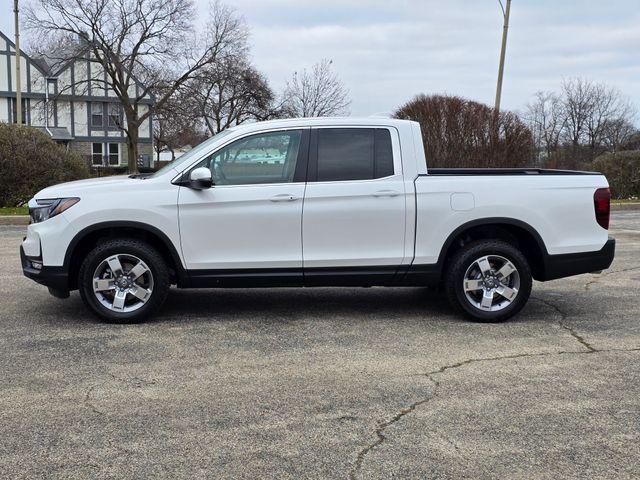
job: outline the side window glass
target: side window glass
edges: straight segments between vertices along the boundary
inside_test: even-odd
[[[393,175],[394,171],[392,145],[390,131],[386,129],[375,129],[375,178],[381,178]]]
[[[336,181],[372,179],[374,171],[374,129],[345,128],[318,129],[317,181]]]
[[[207,166],[212,172],[214,184],[219,185],[233,185],[279,183],[287,183],[293,181],[300,145],[302,133],[299,129],[290,131],[274,132],[253,135],[236,141],[214,153],[197,166]]]
[[[317,130],[318,134],[317,167],[317,181],[334,181],[367,180],[394,175],[392,144],[389,130],[384,128],[327,128]]]

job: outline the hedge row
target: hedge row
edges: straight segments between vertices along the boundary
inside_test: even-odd
[[[0,206],[12,207],[24,204],[38,191],[48,186],[63,182],[90,177],[89,172],[81,157],[77,153],[67,150],[64,146],[56,144],[44,133],[32,127],[4,123],[0,123]]]
[[[607,153],[595,159],[592,165],[593,170],[603,173],[607,178],[609,182],[613,198],[625,199],[632,197],[638,197],[640,194],[640,150],[633,150],[614,153]]]

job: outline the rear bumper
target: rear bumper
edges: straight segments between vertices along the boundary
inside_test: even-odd
[[[27,257],[23,248],[21,245],[20,250],[21,263],[24,275],[29,278],[40,284],[48,287],[51,294],[60,298],[67,298],[69,294],[68,272],[62,267],[43,266],[39,269],[34,267],[34,262],[38,263],[42,266],[42,261],[41,257]]]
[[[615,250],[615,239],[611,236],[600,251],[555,255],[546,255],[544,261],[544,276],[538,280],[546,281],[586,273],[597,272],[609,268],[614,258]]]

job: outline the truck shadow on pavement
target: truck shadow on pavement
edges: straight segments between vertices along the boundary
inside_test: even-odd
[[[172,288],[163,307],[146,322],[151,323],[173,322],[178,323],[216,323],[246,321],[281,323],[334,319],[355,322],[401,320],[461,322],[471,321],[451,307],[440,290],[415,287],[381,288],[336,287],[329,288],[319,288],[235,289],[195,289],[183,290]],[[607,296],[606,292],[569,292],[542,290],[534,293],[522,312],[507,323],[547,320],[557,317],[580,315],[599,316],[598,312],[611,314],[602,303],[602,295]],[[42,297],[44,301],[31,303],[31,309],[36,316],[42,315],[55,324],[97,324],[101,323],[83,304],[77,292],[73,292],[70,299],[58,302],[47,295]],[[633,306],[633,300],[627,299],[618,305],[622,311]]]
[[[455,314],[440,291],[423,288],[346,288],[318,288],[300,289],[296,288],[264,289],[251,289],[171,290],[164,306],[154,320],[159,321],[174,319],[178,317],[182,319],[206,319],[218,321],[248,319],[280,321],[302,319],[331,318],[380,318],[385,319],[411,316],[430,317],[450,316]]]

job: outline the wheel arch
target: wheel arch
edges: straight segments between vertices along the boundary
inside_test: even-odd
[[[102,240],[116,237],[135,238],[146,241],[159,251],[167,263],[172,273],[172,282],[182,287],[188,283],[188,277],[176,248],[166,234],[156,227],[142,222],[128,221],[108,221],[92,225],[78,232],[69,244],[65,253],[64,262],[64,270],[68,272],[69,286],[72,290],[77,288],[77,278],[83,256]]]
[[[438,263],[444,272],[447,262],[452,256],[457,251],[470,241],[482,239],[502,239],[521,249],[528,261],[534,278],[539,280],[545,277],[545,259],[548,255],[545,243],[536,229],[527,223],[517,219],[498,217],[473,220],[465,223],[456,228],[447,238],[439,254]]]

